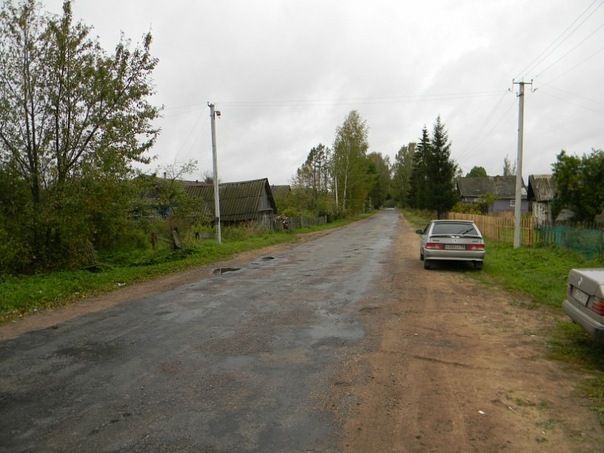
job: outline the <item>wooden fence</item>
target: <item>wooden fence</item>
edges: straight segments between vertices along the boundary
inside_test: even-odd
[[[569,225],[565,224],[536,224],[531,216],[523,216],[521,223],[521,242],[523,246],[548,245],[566,249],[579,253],[589,259],[599,255],[604,257],[604,228],[601,224],[587,223]],[[448,213],[446,218],[457,220],[474,220],[484,237],[495,241],[513,244],[514,240],[514,217],[509,215],[493,216],[465,214],[459,213]]]
[[[515,222],[513,216],[506,215],[496,216],[478,215],[449,212],[446,218],[456,220],[470,220],[474,221],[482,233],[484,237],[500,242],[509,243],[513,243],[514,237]],[[521,223],[521,236],[522,244],[532,246],[539,240],[536,238],[533,220],[530,216],[523,216]]]

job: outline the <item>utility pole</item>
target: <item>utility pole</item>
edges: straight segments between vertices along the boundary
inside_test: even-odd
[[[519,91],[518,95],[519,101],[518,139],[516,169],[515,205],[514,242],[513,246],[515,250],[521,246],[521,222],[522,218],[521,203],[522,199],[521,195],[522,187],[522,171],[523,149],[523,134],[524,112],[524,85],[532,85],[532,82],[513,82],[513,84],[519,85]]]
[[[217,162],[216,139],[215,122],[216,116],[221,117],[221,111],[215,111],[215,104],[208,102],[208,106],[210,107],[211,125],[212,150],[213,158],[213,177],[214,191],[215,213],[215,221],[217,237],[217,242],[221,245],[221,232],[220,209],[218,171]]]

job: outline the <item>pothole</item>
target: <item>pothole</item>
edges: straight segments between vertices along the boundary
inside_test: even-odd
[[[226,267],[222,268],[217,268],[213,270],[212,274],[215,275],[221,275],[225,273],[238,271],[241,268],[231,267]]]

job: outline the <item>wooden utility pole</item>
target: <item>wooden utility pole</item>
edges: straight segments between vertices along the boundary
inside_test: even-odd
[[[221,111],[215,111],[215,104],[207,102],[210,108],[211,122],[212,153],[213,155],[213,177],[214,191],[215,213],[215,221],[217,238],[217,242],[221,245],[221,232],[220,209],[219,190],[218,173],[217,160],[216,141],[215,120],[216,116],[221,117]]]
[[[518,139],[518,143],[516,167],[515,207],[514,240],[513,248],[520,248],[521,244],[522,199],[522,171],[523,149],[523,134],[524,112],[524,86],[527,84],[532,85],[532,82],[512,82],[520,86],[518,95],[519,101]]]

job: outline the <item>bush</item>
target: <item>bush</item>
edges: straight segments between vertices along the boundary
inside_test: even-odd
[[[4,229],[0,227],[0,273],[7,274],[18,272],[22,273],[26,271],[31,261],[31,253],[25,242],[24,242],[17,236],[9,233]]]

